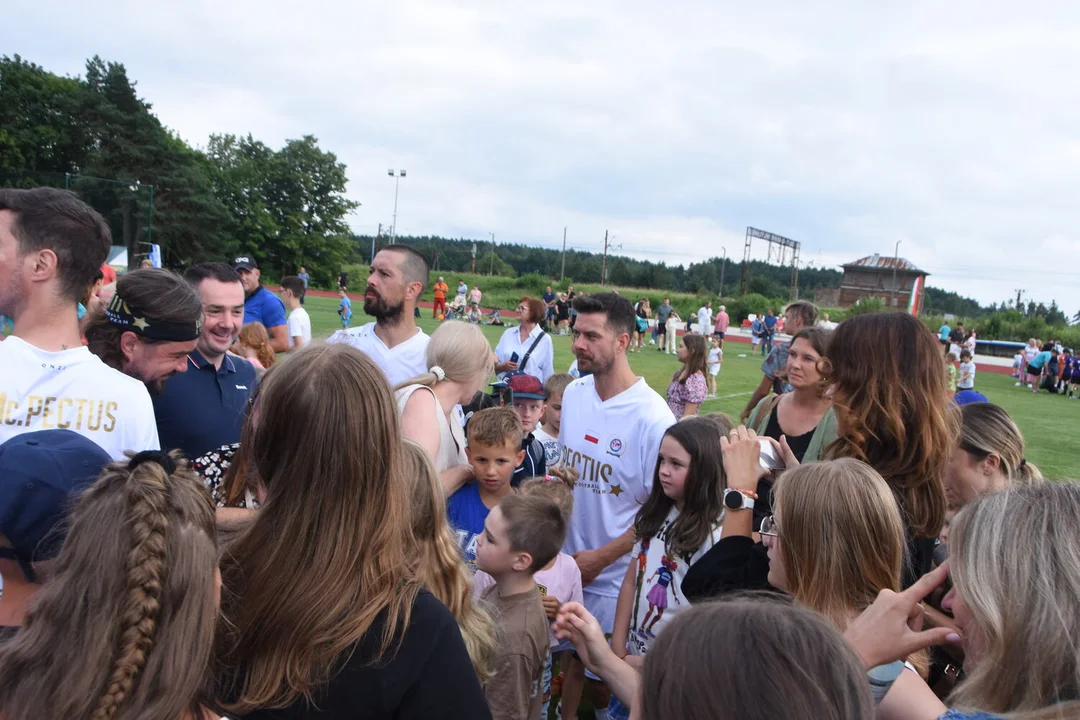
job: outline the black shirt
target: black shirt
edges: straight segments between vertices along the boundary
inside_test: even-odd
[[[515,468],[511,481],[511,486],[515,488],[520,486],[523,481],[532,477],[543,477],[547,471],[545,454],[543,444],[533,436],[531,432],[522,442],[522,449],[527,452],[520,465]]]
[[[751,538],[744,536],[730,536],[722,539],[690,566],[681,586],[684,596],[693,603],[729,593],[753,590],[776,590],[768,582],[769,563],[766,549],[763,544],[754,542]]]
[[[374,623],[341,669],[321,692],[316,693],[314,707],[301,698],[285,709],[255,711],[243,717],[263,720],[340,719],[390,720],[490,720],[491,714],[466,649],[456,621],[448,609],[427,591],[421,591],[414,602],[410,622],[395,656],[373,667],[369,664],[378,646],[382,631],[381,621]]]
[[[794,454],[797,460],[801,463],[817,428],[816,427],[810,431],[799,436],[786,435],[788,445]],[[764,435],[779,441],[782,435],[785,435],[778,421],[778,407],[779,403],[776,403],[770,415],[765,430]]]

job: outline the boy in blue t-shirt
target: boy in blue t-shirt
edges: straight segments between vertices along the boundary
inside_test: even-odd
[[[521,447],[522,425],[516,413],[508,407],[482,409],[472,415],[466,428],[468,443],[466,451],[476,479],[451,495],[448,500],[448,519],[457,536],[468,566],[475,571],[477,536],[484,532],[484,524],[491,509],[513,491],[510,483],[515,468],[525,456]]]
[[[339,306],[338,313],[340,317],[342,326],[344,328],[348,328],[350,325],[352,317],[351,301],[346,291],[343,287],[339,292],[341,299]]]

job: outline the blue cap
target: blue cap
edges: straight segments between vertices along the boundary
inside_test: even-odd
[[[55,557],[62,543],[62,534],[53,532],[65,519],[75,496],[94,481],[111,458],[101,447],[83,436],[69,430],[45,430],[17,435],[0,445],[0,531],[10,542],[18,559],[25,564]]]
[[[963,406],[967,404],[979,402],[989,402],[986,396],[977,391],[968,389],[969,390],[961,390],[954,395],[954,402],[959,406]]]

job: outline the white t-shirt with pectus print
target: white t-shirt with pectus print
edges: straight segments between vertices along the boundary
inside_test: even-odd
[[[637,511],[647,498],[651,488],[660,444],[664,433],[676,421],[664,399],[639,378],[633,386],[603,403],[597,394],[593,376],[587,376],[570,384],[564,392],[559,441],[563,449],[562,464],[576,468],[581,475],[574,487],[574,509],[564,550],[568,554],[602,547],[621,535],[632,526]],[[602,596],[617,597],[629,560],[629,555],[607,567],[585,590]]]
[[[17,337],[9,337],[0,343],[0,436],[0,443],[23,433],[51,429],[68,429],[84,436],[97,444],[115,459],[123,459],[127,449],[136,452],[159,449],[159,440],[152,402],[146,387],[139,381],[109,367],[85,347],[55,352],[42,351]]]

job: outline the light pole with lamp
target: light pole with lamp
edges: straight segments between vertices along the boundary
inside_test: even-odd
[[[396,221],[398,201],[398,192],[400,180],[401,178],[406,177],[406,169],[397,170],[396,174],[394,169],[388,169],[388,175],[395,178],[395,193],[393,217],[393,221],[391,229],[391,233],[390,244],[394,244],[396,239]]]
[[[726,247],[722,246],[723,253],[722,268],[721,273],[719,293],[719,297],[723,297],[723,293],[724,279],[726,267]]]

